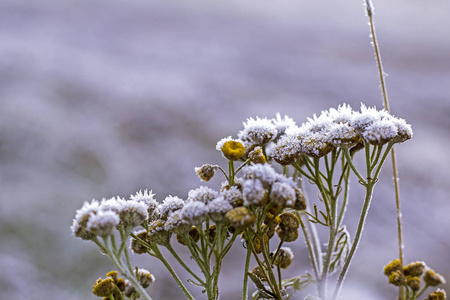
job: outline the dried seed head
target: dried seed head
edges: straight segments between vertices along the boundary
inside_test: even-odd
[[[406,275],[406,284],[414,291],[418,291],[420,289],[421,281],[420,277],[408,275],[407,277]]]
[[[298,230],[299,226],[300,226],[300,222],[297,216],[290,212],[285,212],[281,214],[280,215],[280,220],[279,227],[283,230]]]
[[[400,270],[398,270],[390,273],[389,278],[389,283],[393,284],[394,285],[399,286],[404,284],[406,280],[404,275],[403,274]]]
[[[277,129],[275,125],[271,121],[266,118],[262,118],[256,117],[256,119],[251,118],[247,119],[247,122],[244,122],[244,129],[238,133],[239,139],[250,145],[264,145],[268,143],[272,140],[277,136]]]
[[[137,291],[136,290],[131,283],[127,280],[126,279],[125,284],[124,295],[127,297],[135,297],[137,295]]]
[[[136,274],[139,279],[140,285],[145,288],[147,288],[152,283],[155,281],[155,277],[149,271],[145,269],[138,269],[136,273]]]
[[[215,242],[214,241],[216,236],[216,225],[210,225],[209,228],[205,229],[204,232],[205,234],[208,238],[208,240],[211,244]]]
[[[296,193],[293,187],[290,185],[286,183],[282,182],[275,182],[272,186],[270,194],[270,198],[272,202],[281,207],[294,207],[294,206],[296,199]]]
[[[136,254],[140,254],[147,253],[147,247],[145,246],[139,241],[132,237],[131,239],[130,246],[131,251]],[[134,234],[140,239],[144,241],[147,241],[148,236],[147,235],[147,231],[145,230],[141,230],[139,231],[135,231]]]
[[[284,242],[292,242],[296,240],[298,238],[299,234],[298,229],[290,230],[284,229],[279,226],[278,227],[276,230],[276,232],[280,240]]]
[[[116,271],[111,271],[107,273],[106,276],[111,278],[113,279],[116,284],[119,278],[118,275],[118,272]]]
[[[231,226],[236,230],[240,231],[254,224],[256,220],[254,215],[250,212],[250,210],[245,207],[238,207],[233,209],[226,213],[225,218],[229,221],[230,225]]]
[[[200,234],[196,226],[192,226],[188,234],[189,235],[188,239],[190,237],[194,243],[196,243],[198,242],[200,238]],[[185,245],[187,245],[186,244],[182,236],[181,235],[177,235],[177,240],[180,244]]]
[[[280,268],[285,269],[290,266],[293,261],[294,256],[292,251],[291,248],[287,247],[281,247],[276,257],[275,256],[274,264],[279,266]],[[275,253],[272,254],[275,255]]]
[[[433,270],[431,269],[427,269],[423,277],[424,282],[429,286],[436,286],[438,285],[446,282],[444,277]]]
[[[137,201],[133,200],[129,200],[127,201],[123,201],[119,212],[120,220],[125,226],[135,227],[142,224],[146,220],[148,219],[149,215],[147,209],[148,207],[142,202]]]
[[[157,220],[149,224],[148,229],[148,241],[151,243],[156,243],[156,244],[165,246],[169,244],[170,242],[170,238],[172,233],[166,230],[165,229],[165,222],[162,220]]]
[[[256,179],[249,179],[244,182],[243,192],[244,200],[244,205],[247,206],[253,205],[256,206],[263,206],[267,204],[268,200],[268,196],[267,191],[264,187],[262,182],[260,180]]]
[[[264,164],[266,161],[266,159],[263,153],[262,148],[258,146],[259,147],[255,147],[255,149],[249,152],[248,157],[251,161],[252,163],[257,164]]]
[[[394,260],[390,262],[384,267],[383,271],[384,275],[388,276],[393,272],[397,271],[401,271],[402,270],[402,266],[400,260],[398,259],[394,259]]]
[[[195,171],[201,180],[207,182],[214,176],[217,169],[217,166],[216,166],[209,164],[205,164],[200,167],[195,167]]]
[[[446,300],[446,292],[444,290],[440,289],[437,290],[433,292],[429,293],[428,298],[424,300]]]
[[[93,294],[100,297],[107,297],[114,292],[116,286],[113,278],[107,277],[109,278],[103,279],[99,278],[95,283],[93,287]]]
[[[169,195],[164,200],[158,207],[158,212],[159,210],[160,217],[162,220],[166,220],[169,216],[170,214],[183,208],[185,204],[185,201],[178,197]]]
[[[296,210],[305,210],[307,207],[306,197],[304,195],[302,191],[298,188],[294,188],[296,197],[294,206],[292,208]]]
[[[264,273],[259,266],[255,266],[250,272],[251,273],[257,276],[258,276],[261,281],[265,281],[265,278]]]
[[[407,265],[403,268],[403,272],[405,276],[409,276],[408,275],[415,277],[413,276],[420,276],[422,275],[425,268],[426,267],[424,262],[420,261],[416,262],[412,262]]]

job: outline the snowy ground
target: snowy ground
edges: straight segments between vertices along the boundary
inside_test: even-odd
[[[99,255],[95,247],[71,236],[69,228],[76,209],[93,198],[126,196],[143,188],[152,188],[160,200],[170,194],[185,197],[189,189],[200,185],[192,169],[206,162],[223,163],[214,145],[223,137],[236,134],[247,117],[288,114],[300,124],[313,114],[345,102],[358,109],[360,101],[381,107],[381,99],[367,22],[361,1],[303,0],[266,1],[256,0],[188,0],[184,1],[148,0],[123,1],[115,0],[20,1],[0,0],[0,270],[0,299],[13,299],[98,299],[89,292],[93,282],[112,268],[106,258]],[[397,147],[401,180],[407,261],[424,260],[450,280],[449,193],[450,139],[450,2],[445,0],[375,0],[377,29],[386,71],[392,112],[413,124],[415,138]],[[384,264],[397,256],[393,188],[388,164],[376,192],[363,239],[345,286],[343,299],[395,299],[396,288],[388,285],[381,271]],[[239,285],[243,257],[238,242],[222,279],[222,299],[239,299],[240,291],[232,287]],[[157,275],[157,282],[151,292],[155,299],[184,299],[157,261],[137,260]],[[298,272],[303,273],[308,267],[303,244],[295,247]],[[358,216],[358,188],[354,188],[355,197],[348,213],[350,223]]]

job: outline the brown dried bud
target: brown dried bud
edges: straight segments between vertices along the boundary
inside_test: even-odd
[[[436,286],[440,284],[445,283],[445,281],[444,277],[437,273],[433,270],[431,269],[427,269],[423,277],[424,282],[429,286]]]
[[[262,148],[258,146],[253,150],[249,152],[248,156],[251,161],[256,164],[264,164],[266,161],[266,159],[263,153]]]
[[[232,227],[239,231],[243,230],[250,226],[254,224],[256,220],[254,215],[245,207],[238,207],[233,209],[226,213],[225,217],[229,222]]]
[[[202,180],[207,182],[214,176],[217,169],[217,166],[212,165],[208,164],[205,164],[200,167],[196,167],[195,170],[195,171],[200,178]]]
[[[401,263],[399,259],[394,259],[394,260],[387,264],[384,268],[383,273],[387,276],[388,276],[393,272],[397,271],[401,271],[402,269]]]
[[[404,284],[406,279],[405,278],[405,277],[400,270],[399,270],[392,272],[389,276],[389,283],[393,284],[394,285],[399,286]]]
[[[420,289],[421,281],[420,277],[408,275],[407,277],[406,275],[406,284],[414,291],[418,291]]]
[[[425,268],[425,263],[420,261],[416,262],[412,262],[407,265],[403,268],[403,272],[405,276],[409,276],[408,275],[415,277],[413,276],[420,276],[422,275]]]

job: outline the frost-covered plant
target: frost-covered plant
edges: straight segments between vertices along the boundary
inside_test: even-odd
[[[394,144],[403,142],[414,136],[411,127],[406,121],[381,110],[361,104],[361,111],[355,111],[348,105],[344,104],[314,116],[298,127],[290,117],[277,115],[276,119],[251,118],[244,122],[244,129],[238,133],[239,139],[225,138],[218,142],[216,148],[228,162],[228,168],[206,164],[194,170],[202,181],[208,181],[220,170],[225,180],[216,190],[206,186],[196,187],[189,191],[186,197],[168,196],[159,204],[150,190],[140,191],[127,200],[119,197],[85,203],[76,213],[72,229],[75,236],[94,242],[108,255],[124,279],[120,282],[113,276],[97,280],[93,293],[114,299],[143,297],[150,300],[145,288],[156,279],[151,274],[132,265],[129,254],[148,254],[158,259],[165,265],[189,300],[194,298],[162,254],[159,247],[165,247],[191,276],[189,282],[204,289],[208,299],[219,299],[219,278],[222,265],[231,247],[237,239],[242,239],[245,259],[243,274],[242,299],[248,299],[248,277],[257,286],[252,299],[287,299],[310,284],[316,285],[318,298],[325,299],[329,296],[327,286],[333,274],[338,273],[333,299],[337,299],[339,292],[359,243],[375,186],[378,180],[382,166]],[[345,211],[349,202],[349,184],[352,173],[366,191],[356,232],[351,235],[345,227]],[[283,278],[282,270],[292,265],[294,253],[286,244],[299,240],[300,236],[306,243],[312,266],[312,275],[305,269],[295,278]],[[403,274],[397,267],[386,267],[390,282],[397,285],[404,284],[416,292],[420,284],[419,274],[407,270],[418,269],[407,265]],[[182,243],[188,250],[201,273],[197,273],[180,258],[171,245],[175,242]],[[304,178],[318,189],[318,198],[308,200],[303,193]],[[427,283],[425,288],[444,279],[428,269],[423,278]],[[318,225],[328,232],[328,242],[321,243],[317,234]],[[365,160],[363,171],[353,161],[359,151]],[[252,257],[256,265],[250,269]]]
[[[273,118],[248,118],[237,138],[227,137],[217,142],[216,148],[227,161],[227,167],[205,164],[194,169],[201,181],[208,182],[220,171],[223,181],[220,187],[201,186],[191,189],[185,197],[169,196],[159,203],[151,190],[140,191],[126,199],[118,197],[87,202],[77,211],[71,229],[75,236],[95,243],[111,260],[117,270],[107,273],[105,279],[99,278],[93,286],[93,293],[104,299],[152,299],[145,290],[156,278],[148,271],[132,264],[130,254],[147,254],[161,261],[188,299],[194,299],[188,288],[201,287],[208,300],[220,299],[219,280],[222,267],[233,244],[239,239],[245,263],[242,270],[242,300],[249,300],[249,278],[255,286],[251,299],[291,299],[293,295],[311,285],[315,286],[316,295],[302,295],[307,300],[337,299],[359,244],[372,198],[382,167],[394,145],[412,139],[413,133],[411,127],[405,120],[394,116],[384,109],[379,110],[361,103],[360,111],[355,111],[349,105],[343,104],[314,116],[298,126],[292,118],[278,114]],[[400,233],[400,259],[395,259],[383,268],[389,283],[399,287],[399,300],[416,300],[429,288],[445,283],[445,279],[422,262],[412,262],[404,267]],[[286,244],[300,241],[306,245],[312,268],[299,269],[298,277],[284,278],[283,270],[291,266],[296,255]],[[361,212],[354,234],[347,230],[345,215],[347,205],[361,205]],[[191,277],[188,281],[192,286],[185,285],[161,252],[161,247],[165,248]],[[354,175],[365,190],[364,201],[350,201],[349,184]],[[373,40],[379,67],[386,109],[388,109],[382,69],[373,28],[371,2],[366,0]],[[184,245],[200,272],[197,272],[180,257],[173,247],[173,243]],[[438,289],[429,293],[426,300],[446,299],[445,290]],[[317,197],[309,199],[304,195],[305,181],[317,190]],[[325,243],[319,240],[318,230],[326,231],[328,237]],[[354,162],[358,155],[365,161],[362,167]]]

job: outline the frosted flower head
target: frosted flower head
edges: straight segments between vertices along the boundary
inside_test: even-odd
[[[252,179],[256,179],[260,181],[266,189],[270,188],[270,187],[273,183],[277,175],[276,171],[273,168],[273,167],[268,164],[256,164],[254,165],[248,166],[243,169],[243,179],[245,180]]]
[[[141,243],[141,242],[134,238],[131,238],[130,243],[130,250],[135,254],[142,254],[147,253],[148,248]],[[146,229],[141,229],[143,230],[135,231],[133,232],[135,236],[144,241],[147,241],[148,237],[148,234]]]
[[[398,136],[394,137],[393,142],[398,143],[400,143],[412,138],[413,136],[413,131],[410,124],[407,124],[405,120],[400,118],[392,117],[392,121],[397,128],[397,135]]]
[[[319,158],[324,156],[333,150],[333,145],[329,142],[328,135],[323,132],[311,132],[308,134],[306,134],[301,137],[302,152],[311,157]]]
[[[164,226],[166,231],[172,232],[176,234],[183,234],[188,233],[191,227],[191,225],[183,219],[181,214],[181,210],[180,210],[173,212],[167,219]]]
[[[159,212],[162,219],[166,220],[169,215],[173,212],[182,209],[185,203],[185,201],[178,197],[169,195],[165,199],[158,207]]]
[[[229,137],[221,139],[216,145],[216,149],[222,153],[223,157],[229,160],[236,161],[240,159],[245,155],[246,151],[246,149],[244,145],[244,142],[238,139],[232,139],[230,135]]]
[[[149,224],[148,229],[148,242],[153,243],[164,246],[169,244],[170,242],[171,232],[165,230],[165,223],[164,221],[159,219]]]
[[[253,150],[249,152],[248,157],[252,163],[257,164],[264,164],[266,161],[263,151],[261,147],[258,146],[253,149]]]
[[[200,186],[200,187],[189,191],[187,201],[198,201],[202,202],[206,204],[214,199],[218,197],[218,192],[208,187],[204,186]]]
[[[136,271],[137,278],[139,278],[140,285],[144,288],[151,286],[149,285],[155,281],[155,278],[148,270],[140,268]]]
[[[246,120],[248,121],[243,123],[244,129],[238,133],[238,138],[247,143],[251,145],[264,145],[268,143],[272,140],[277,136],[277,130],[276,126],[272,122],[272,121],[266,118],[262,118],[256,117],[256,119],[250,118]]]
[[[256,206],[262,206],[266,204],[268,200],[267,193],[266,189],[264,187],[262,182],[258,179],[249,179],[244,182],[243,192],[244,200],[244,205],[247,206],[253,205]]]
[[[219,168],[216,166],[208,164],[205,164],[200,167],[195,167],[194,169],[196,173],[199,177],[201,181],[203,181],[207,182],[214,176],[216,171]]]
[[[214,222],[220,222],[224,220],[224,215],[234,207],[226,200],[222,197],[222,196],[212,201],[208,204],[209,216]]]
[[[277,256],[274,261],[274,264],[279,266],[280,268],[285,269],[290,266],[293,261],[294,255],[291,248],[287,247],[281,247],[278,252]]]
[[[84,240],[90,240],[94,238],[96,236],[85,228],[87,227],[85,226],[81,226],[74,218],[71,228],[71,230],[74,236],[78,237]]]
[[[279,135],[285,134],[284,133],[288,127],[295,126],[296,124],[296,122],[291,118],[286,115],[283,117],[282,118],[280,113],[276,113],[276,117],[272,119],[273,124],[274,124],[278,132],[278,136]]]
[[[86,226],[91,216],[97,214],[100,209],[100,203],[96,200],[95,199],[90,203],[86,201],[81,208],[77,210],[75,216],[75,220],[79,225],[80,226],[86,228]]]
[[[357,130],[357,131],[362,132],[369,126],[375,122],[380,120],[384,117],[388,117],[389,113],[383,110],[379,111],[374,107],[366,107],[362,102],[361,107],[361,112],[355,112],[350,122],[350,125]]]
[[[255,223],[256,219],[254,215],[250,212],[250,210],[245,207],[238,207],[233,209],[226,213],[225,217],[233,228],[238,231],[244,230],[244,229],[249,227]]]
[[[242,206],[243,204],[243,195],[240,189],[236,186],[232,186],[227,189],[223,189],[220,193],[220,196],[234,207]]]
[[[354,146],[359,142],[360,136],[358,132],[352,127],[347,123],[333,123],[329,128],[328,137],[328,141],[335,146],[345,148],[350,148]]]
[[[383,119],[382,120],[378,120],[374,122],[367,126],[361,134],[364,140],[373,145],[382,145],[392,140],[396,137],[398,133],[397,128],[391,120]]]
[[[273,159],[277,162],[282,165],[288,165],[292,163],[298,159],[301,155],[302,151],[302,147],[300,138],[297,133],[299,128],[297,127],[290,127],[286,130],[286,134],[281,137],[276,144],[272,151],[271,155]]]
[[[193,201],[186,203],[186,204],[181,211],[181,215],[183,219],[192,225],[196,225],[201,223],[205,220],[208,215],[209,210],[207,206],[202,202],[194,201]]]
[[[100,211],[95,214],[92,214],[90,217],[86,227],[87,230],[95,235],[102,236],[106,236],[111,234],[116,226],[120,223],[120,219],[116,212],[110,211]]]
[[[153,190],[148,191],[146,188],[143,193],[142,190],[141,190],[134,195],[130,195],[130,200],[141,202],[145,204],[148,208],[149,215],[153,214],[158,205],[158,203],[154,197],[156,195],[151,191]]]
[[[281,207],[292,207],[295,205],[296,197],[295,191],[293,187],[290,185],[286,183],[275,182],[272,186],[270,197],[272,202]]]
[[[119,212],[120,219],[122,223],[126,226],[135,227],[141,224],[148,219],[149,215],[147,210],[147,206],[142,202],[132,200],[128,200],[123,202],[123,206]]]

